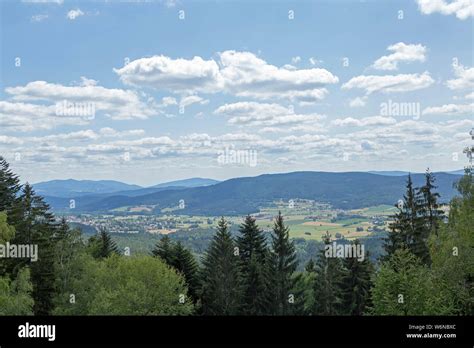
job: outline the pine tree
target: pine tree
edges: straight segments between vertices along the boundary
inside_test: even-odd
[[[153,256],[158,257],[159,257],[169,265],[173,265],[174,261],[174,247],[172,242],[169,237],[170,236],[165,235],[156,243],[155,247],[152,252]]]
[[[359,316],[364,313],[370,299],[370,289],[372,285],[371,278],[373,271],[373,267],[369,258],[368,251],[361,262],[355,257],[350,257],[343,259],[343,265],[345,269],[345,272],[342,278],[341,285],[343,292],[343,307],[346,314]],[[361,243],[357,240],[356,240],[350,244],[357,247]]]
[[[32,188],[29,184],[25,184],[16,207],[16,214],[21,218],[17,221],[16,228],[16,234],[13,240],[15,244],[32,244],[37,246],[38,250],[38,261],[19,259],[15,260],[12,273],[15,274],[24,266],[29,265],[31,270],[31,279],[33,288],[32,295],[34,302],[33,310],[35,315],[47,315],[51,313],[54,306],[53,301],[56,291],[55,249],[56,247],[54,235],[56,227],[54,217],[49,211],[49,206],[45,203],[41,197],[37,196]]]
[[[94,236],[89,239],[89,244],[92,248],[92,253],[93,257],[98,259],[110,257],[113,254],[119,254],[119,251],[116,242],[112,239],[110,235],[104,227],[101,227],[99,231],[98,235]]]
[[[181,244],[181,242],[177,242],[173,249],[172,266],[177,270],[184,276],[188,289],[190,295],[194,302],[196,302],[198,298],[199,283],[198,274],[198,266],[194,257],[192,253]]]
[[[297,267],[296,251],[293,243],[289,238],[289,229],[285,224],[280,211],[274,223],[272,238],[272,249],[270,257],[271,264],[270,271],[272,284],[271,288],[274,299],[272,309],[274,314],[279,315],[287,315],[295,312],[294,304],[294,298],[302,294],[291,293],[295,290],[296,279],[292,276]]]
[[[331,237],[328,231],[323,238],[324,246],[320,253],[316,263],[316,276],[314,286],[314,294],[315,298],[314,315],[339,315],[344,314],[343,301],[344,294],[342,287],[342,280],[345,274],[341,259],[334,257],[327,257],[325,248],[330,247]]]
[[[444,217],[444,213],[439,207],[438,200],[440,197],[439,193],[433,191],[438,187],[434,185],[436,180],[435,178],[428,168],[425,174],[425,184],[419,189],[423,199],[421,204],[423,213],[427,226],[427,230],[428,234],[435,233],[433,234],[438,234],[439,227]]]
[[[13,174],[11,170],[7,161],[0,155],[0,211],[6,211],[9,216],[10,212],[13,206],[18,200],[17,195],[21,188],[19,179],[17,175]],[[9,217],[9,222],[11,225],[13,220]]]
[[[203,261],[202,283],[202,310],[204,315],[236,315],[240,313],[242,297],[241,282],[241,278],[239,268],[239,259],[235,249],[236,247],[228,228],[227,223],[222,217],[218,224],[217,232],[209,246]]]
[[[422,195],[421,191],[414,188],[410,174],[407,181],[406,192],[402,201],[397,204],[398,211],[393,217],[393,222],[389,225],[390,230],[384,246],[386,251],[385,260],[389,259],[396,250],[403,248],[407,248],[415,255],[421,259],[424,264],[429,264],[429,250],[427,244],[427,240],[429,233],[423,214]]]
[[[244,222],[239,229],[240,235],[237,239],[237,243],[240,259],[240,266],[242,278],[243,296],[243,304],[242,313],[248,315],[263,315],[268,313],[271,300],[270,294],[268,290],[269,283],[268,264],[267,266],[268,254],[265,237],[262,230],[256,224],[256,220],[250,216],[247,216]]]

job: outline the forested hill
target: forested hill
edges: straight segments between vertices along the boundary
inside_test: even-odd
[[[88,199],[71,197],[76,199],[76,210],[89,212],[104,211],[125,206],[144,205],[157,205],[157,211],[163,208],[177,206],[180,200],[184,200],[186,208],[176,211],[183,214],[218,215],[247,214],[258,211],[258,206],[280,199],[286,200],[300,198],[330,203],[336,208],[348,209],[364,207],[382,204],[393,204],[401,198],[405,190],[406,176],[389,176],[360,172],[331,173],[327,172],[294,172],[282,174],[268,174],[255,177],[244,177],[227,180],[211,186],[178,189],[172,188],[157,192],[131,197],[122,194],[102,197],[98,195]],[[442,202],[447,202],[456,194],[452,184],[458,180],[460,176],[446,173],[435,173],[436,181]],[[69,199],[60,199],[53,197],[45,197],[55,210],[67,209]],[[422,186],[424,179],[424,174],[413,174],[412,178],[415,186]]]

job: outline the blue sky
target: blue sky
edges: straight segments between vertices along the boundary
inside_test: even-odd
[[[474,125],[473,0],[408,0],[404,1],[268,1],[155,1],[148,2],[56,1],[8,1],[1,4],[0,152],[25,181],[34,182],[53,179],[112,179],[144,185],[196,176],[224,179],[232,177],[301,170],[345,171],[396,170],[423,171],[427,166],[436,171],[459,169],[467,163],[461,149],[472,142],[469,132]],[[255,154],[258,161],[250,163],[245,155]],[[69,106],[67,115],[58,111],[64,104]]]

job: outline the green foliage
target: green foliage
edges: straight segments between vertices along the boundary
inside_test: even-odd
[[[317,315],[337,315],[344,314],[343,308],[344,294],[342,283],[345,274],[341,259],[338,258],[326,257],[326,253],[325,248],[322,248],[316,263],[314,290],[315,301],[314,306],[313,313]],[[322,238],[326,247],[331,243],[329,232]]]
[[[80,259],[83,266],[82,270],[73,281],[72,288],[76,303],[71,303],[70,298],[66,293],[63,297],[64,303],[57,308],[56,314],[91,315],[188,315],[193,313],[193,303],[186,295],[187,291],[183,278],[159,259],[148,256],[137,256],[129,257],[113,255],[107,258],[97,260],[84,253]],[[184,299],[184,303],[180,303],[180,299]]]
[[[0,315],[33,315],[33,306],[34,302],[31,296],[32,286],[30,280],[30,273],[28,268],[23,268],[18,274],[16,279],[12,281],[7,277],[0,277]]]
[[[298,298],[300,294],[294,294],[296,279],[292,276],[296,270],[297,266],[296,254],[294,244],[289,238],[289,229],[285,224],[280,211],[274,223],[272,238],[272,250],[270,256],[270,266],[271,288],[274,295],[273,308],[273,313],[277,315],[286,315],[294,313],[295,307],[290,301],[290,295]]]
[[[409,251],[405,249],[398,249],[393,254],[382,266],[375,279],[372,291],[372,296],[373,306],[370,314],[379,315],[436,315],[451,314],[453,310],[453,303],[443,290],[443,285],[438,283],[439,279],[434,278],[427,266],[422,264],[418,258]]]
[[[240,234],[237,238],[237,246],[239,251],[240,263],[240,268],[242,277],[243,299],[242,314],[249,315],[263,315],[269,313],[272,295],[269,290],[270,285],[268,267],[268,250],[266,246],[266,241],[262,231],[256,224],[256,219],[248,215],[239,229]]]
[[[430,241],[431,254],[433,262],[432,269],[437,280],[445,285],[445,289],[448,293],[448,297],[454,300],[456,307],[454,313],[464,315],[474,315],[474,235],[473,231],[474,221],[474,179],[471,171],[467,169],[466,173],[456,186],[461,196],[453,199],[450,204],[449,223],[441,227],[437,235],[433,235]]]
[[[97,259],[106,258],[114,254],[119,254],[119,251],[115,241],[111,237],[105,228],[101,227],[97,235],[93,236],[89,239],[89,247],[91,251],[92,256]]]
[[[202,281],[202,310],[204,315],[235,315],[240,313],[241,307],[242,292],[241,285],[241,277],[239,267],[239,259],[234,250],[235,244],[229,231],[225,220],[222,217],[218,225],[217,232],[213,239],[203,260],[203,269],[201,277]]]
[[[345,274],[343,275],[341,284],[343,291],[343,307],[345,314],[352,315],[362,315],[364,312],[370,298],[370,289],[372,285],[371,279],[373,271],[373,266],[369,258],[368,253],[367,252],[364,258],[361,262],[355,257],[343,259],[343,265],[345,269]],[[356,239],[352,244],[357,246],[360,242]]]
[[[15,229],[14,227],[9,225],[7,221],[7,214],[4,212],[0,212],[0,244],[6,243],[6,242],[11,240],[14,237],[15,233]]]
[[[170,265],[173,267],[184,276],[185,281],[189,291],[189,294],[195,303],[198,299],[199,284],[198,271],[198,266],[194,257],[192,253],[187,249],[183,246],[181,242],[177,242],[174,247],[173,250],[172,264]]]
[[[169,265],[172,265],[174,261],[174,256],[173,245],[168,235],[164,235],[156,244],[155,247],[152,252],[153,256],[158,257],[159,257],[165,262]]]

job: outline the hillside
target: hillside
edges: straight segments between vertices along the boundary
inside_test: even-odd
[[[210,186],[191,188],[164,188],[157,192],[131,196],[122,194],[104,196],[98,195],[91,197],[77,197],[76,207],[77,211],[92,212],[104,212],[124,206],[149,205],[156,205],[155,213],[159,213],[162,208],[177,207],[180,200],[184,200],[186,208],[174,211],[176,213],[202,215],[237,215],[257,212],[259,207],[279,199],[287,200],[296,198],[309,199],[332,204],[335,208],[348,209],[365,207],[382,204],[394,204],[404,194],[406,176],[388,176],[358,172],[335,173],[321,172],[295,172],[282,174],[267,174],[254,177],[235,178]],[[444,173],[435,173],[442,201],[449,201],[455,193],[452,185],[460,176]],[[55,210],[64,210],[68,205],[68,201],[50,197],[45,197]],[[423,185],[424,174],[414,174],[413,179],[415,186]]]

